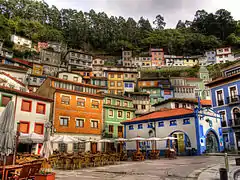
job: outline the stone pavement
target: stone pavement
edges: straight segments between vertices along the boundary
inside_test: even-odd
[[[132,161],[124,162],[118,163],[120,164],[101,167],[85,168],[78,170],[71,171],[71,170],[66,171],[60,170],[54,170],[56,173],[56,180],[75,180],[79,179],[90,180],[197,180],[199,176],[207,177],[206,176],[209,168],[213,167],[217,164],[223,164],[224,162],[223,157],[215,156],[196,156],[194,157],[178,157],[177,159],[171,160],[163,158],[159,160],[148,160],[141,162],[130,162]],[[213,173],[218,172],[218,168],[216,166],[217,170],[212,168],[212,171],[215,170]],[[212,177],[212,173],[211,175],[208,177]],[[203,180],[208,180],[207,178]],[[231,161],[232,160],[230,156]]]

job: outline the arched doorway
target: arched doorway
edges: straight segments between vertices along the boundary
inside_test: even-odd
[[[213,131],[209,131],[206,136],[206,153],[214,153],[218,152],[219,148],[219,146],[218,139],[216,135]]]
[[[237,107],[233,109],[233,116],[234,124],[235,126],[240,125],[240,112],[239,107],[238,109]]]
[[[175,131],[173,132],[169,135],[178,139],[172,141],[171,144],[174,143],[175,143],[175,147],[177,151],[178,154],[182,154],[186,153],[186,150],[190,148],[191,148],[191,142],[188,136],[185,132],[181,131]]]

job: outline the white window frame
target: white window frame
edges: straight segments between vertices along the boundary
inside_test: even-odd
[[[95,129],[99,129],[100,123],[100,121],[95,119],[90,119],[90,124],[90,128]],[[97,121],[98,123],[98,124],[97,128],[91,126],[92,125],[92,121]]]
[[[110,118],[114,118],[114,110],[112,109],[108,109],[108,117]],[[110,113],[110,110],[113,111],[113,115],[111,117],[110,115],[109,111]]]
[[[120,110],[117,110],[117,118],[122,119],[124,118],[124,111]],[[122,113],[122,117],[119,117],[118,114],[119,111],[123,112]]]
[[[224,110],[219,110],[218,112],[221,118],[221,116],[220,112],[225,112],[225,117],[226,123],[226,127],[223,128],[227,128],[228,127],[228,123],[227,116],[225,108]]]
[[[69,104],[63,104],[66,105],[70,105],[71,104],[71,95],[61,94],[60,93],[61,101],[61,105],[62,103],[62,96],[68,96],[70,99],[70,100]]]
[[[222,100],[223,98],[223,105],[220,106],[224,106],[225,105],[225,101],[224,92],[223,88],[216,90],[215,93],[216,105],[219,106],[218,103],[217,93],[218,91],[222,91],[223,96]]]
[[[76,96],[76,106],[81,108],[85,108],[86,106],[86,98],[84,97]],[[84,107],[82,106],[78,106],[77,103],[77,99],[80,98],[85,100],[85,106]]]
[[[132,112],[128,111],[126,113],[126,118],[128,119],[131,119],[131,113]],[[129,113],[130,113],[130,117],[128,118],[127,115]]]
[[[230,92],[230,88],[235,87],[236,87],[236,91],[238,96],[238,89],[237,85],[232,85],[234,86],[229,86],[228,89],[228,97],[232,96],[231,95]]]
[[[82,118],[79,117],[75,118],[75,127],[78,128],[84,128],[85,124],[85,118]],[[77,119],[78,120],[83,120],[83,127],[79,126],[76,126]]]
[[[59,116],[59,122],[60,126],[63,126],[68,127],[69,126],[70,118],[69,116]],[[68,126],[62,125],[61,124],[61,118],[67,118],[68,120]]]
[[[93,108],[96,109],[100,109],[100,103],[101,105],[100,100],[95,99],[91,99],[90,103],[91,102],[90,108],[91,107],[92,109],[92,101],[98,101],[99,103],[99,107],[97,108]]]

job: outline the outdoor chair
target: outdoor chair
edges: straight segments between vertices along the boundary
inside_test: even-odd
[[[41,162],[39,163],[32,164],[31,168],[30,169],[29,178],[34,179],[35,175],[35,174],[39,173],[39,172],[41,168],[42,163]]]
[[[64,169],[68,169],[66,170],[72,169],[72,160],[69,158],[65,158]]]
[[[21,170],[17,169],[13,174],[12,172],[12,177],[8,178],[11,180],[27,180],[29,178],[30,170],[32,166],[32,164],[26,164],[26,166],[25,164]]]

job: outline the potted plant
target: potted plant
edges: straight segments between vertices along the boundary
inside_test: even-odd
[[[46,161],[44,161],[42,167],[39,172],[39,173],[35,175],[35,180],[55,180],[55,173],[53,172],[52,171],[51,165]]]

